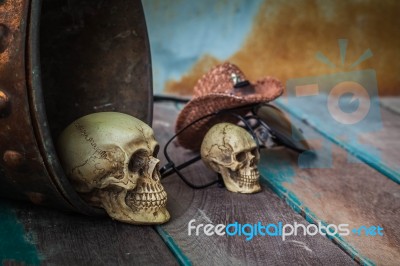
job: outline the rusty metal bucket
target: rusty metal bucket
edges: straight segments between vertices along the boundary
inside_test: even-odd
[[[37,204],[49,205],[92,215],[100,214],[104,212],[88,205],[78,196],[68,181],[58,160],[53,143],[64,128],[77,118],[90,113],[102,111],[116,111],[130,114],[150,124],[152,117],[152,96],[150,52],[143,10],[140,1],[123,0],[105,1],[90,0],[86,1],[72,0],[68,1],[56,0],[49,1],[3,0],[0,4],[0,197],[27,200]]]

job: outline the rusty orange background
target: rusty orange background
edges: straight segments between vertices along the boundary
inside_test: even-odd
[[[317,1],[311,0],[293,1],[263,0],[254,16],[250,16],[251,28],[249,32],[244,32],[240,47],[227,57],[221,57],[211,52],[198,54],[195,63],[188,69],[182,72],[180,77],[169,77],[163,84],[162,88],[156,88],[155,93],[190,95],[195,82],[198,78],[212,66],[222,61],[230,61],[238,65],[251,80],[266,75],[270,75],[280,78],[285,84],[288,79],[313,76],[364,69],[372,69],[376,71],[380,95],[400,95],[400,1]],[[194,13],[186,17],[182,24],[186,23],[191,19],[198,19],[197,27],[207,27],[211,32],[214,28],[207,23],[207,16]],[[344,65],[341,65],[338,39],[347,39],[348,43]],[[374,55],[352,68],[350,66],[369,48]],[[317,52],[324,54],[336,67],[331,67],[316,59]],[[179,15],[180,1],[176,1],[175,11],[168,14],[170,20]],[[179,25],[172,25],[176,30],[171,38],[178,38],[182,32]],[[196,28],[191,33],[193,37],[186,40],[186,45],[192,45],[191,41],[195,40]],[[153,6],[151,2],[145,5],[146,14],[151,13]],[[231,5],[231,1],[215,1],[221,4],[217,7],[209,7],[221,9],[221,5]],[[160,45],[152,41],[152,34],[157,34],[150,28],[150,45]],[[225,13],[220,16],[235,17],[235,12]],[[153,63],[157,61],[158,54],[153,52]],[[232,45],[232,40],[226,39],[226,46]],[[168,27],[168,17],[165,24],[156,27]],[[157,79],[157,71],[153,78]],[[241,1],[234,1],[237,5]],[[245,8],[244,4],[239,8]]]

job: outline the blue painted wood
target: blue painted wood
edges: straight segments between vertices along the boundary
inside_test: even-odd
[[[74,213],[67,213],[57,210],[34,205],[24,202],[0,201],[0,260],[5,265],[63,265],[156,265],[162,263],[166,265],[179,265],[175,258],[158,234],[151,226],[144,226],[132,225],[114,221],[108,217],[91,217]]]
[[[0,260],[1,264],[12,263],[31,265],[40,265],[40,255],[35,246],[35,236],[33,235],[26,234],[24,227],[18,219],[12,207],[5,201],[0,201]]]
[[[181,266],[188,266],[192,265],[192,264],[191,260],[187,257],[181,249],[176,243],[174,239],[160,226],[159,225],[154,227],[157,232],[171,251],[174,255],[178,262]]]
[[[310,156],[304,153],[298,156],[284,148],[262,151],[259,167],[263,182],[269,186],[296,211],[301,214],[311,223],[316,223],[320,221],[324,224],[331,224],[347,223],[353,226],[364,224],[380,224],[390,232],[385,237],[384,241],[377,238],[364,238],[361,242],[358,236],[341,237],[335,234],[331,239],[340,246],[354,258],[362,264],[369,265],[376,263],[383,264],[389,264],[400,259],[400,250],[396,244],[390,245],[383,243],[400,243],[400,231],[397,227],[396,222],[400,216],[398,196],[400,192],[400,186],[378,172],[357,160],[345,151],[324,138],[321,134],[308,125],[309,119],[300,120],[292,116],[292,123],[303,131],[306,139],[311,140],[312,146],[317,147],[315,156]],[[296,106],[283,105],[293,113],[302,114],[302,110]],[[312,103],[307,108],[317,108]],[[313,114],[319,114],[318,109],[314,109]]]
[[[375,106],[375,110],[369,112],[362,122],[350,125],[342,125],[333,118],[327,109],[327,95],[321,94],[321,95],[309,97],[288,97],[288,99],[281,99],[275,102],[278,106],[288,112],[292,117],[300,120],[310,126],[324,138],[330,141],[344,149],[349,153],[349,161],[354,157],[369,165],[400,185],[400,173],[396,166],[400,165],[400,158],[392,158],[396,161],[389,162],[382,160],[382,153],[386,150],[379,150],[374,147],[360,143],[358,139],[361,134],[374,133],[378,133],[383,130],[382,125],[382,119],[380,114],[378,98],[371,98],[371,106]]]
[[[288,182],[291,183],[295,177],[295,171],[292,165],[292,160],[286,153],[269,153],[261,152],[261,160],[258,166],[261,176],[261,182],[270,187],[279,197],[283,198],[290,207],[305,218],[309,223],[316,224],[321,221],[324,226],[328,225],[323,219],[323,218],[316,215],[297,197],[296,193],[285,187],[284,183]],[[328,236],[332,241],[340,246],[355,260],[359,262],[363,265],[376,265],[371,260],[365,257],[355,248],[340,236],[336,234],[332,236]]]

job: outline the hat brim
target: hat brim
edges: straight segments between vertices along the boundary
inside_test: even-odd
[[[278,97],[283,93],[283,87],[280,81],[271,77],[266,77],[266,78],[259,80],[253,85],[256,93],[243,96],[232,95],[224,93],[210,93],[206,95],[197,97],[188,102],[179,114],[176,123],[176,133],[180,133],[177,137],[180,145],[185,148],[196,151],[199,150],[203,139],[208,130],[217,123],[226,122],[237,123],[238,119],[233,116],[225,115],[214,117],[208,117],[197,122],[187,128],[181,132],[180,131],[195,121],[203,117],[225,109],[230,109],[238,107],[255,105],[255,104],[272,101]],[[242,115],[246,113],[251,108],[238,111]]]
[[[271,133],[275,138],[275,142],[283,145],[295,151],[300,153],[306,151],[311,151],[311,147],[310,147],[301,131],[293,124],[291,122],[284,112],[275,106],[270,104],[263,104],[258,106],[256,113],[259,118],[269,126]]]

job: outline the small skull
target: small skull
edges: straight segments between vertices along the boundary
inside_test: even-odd
[[[220,123],[215,125],[209,130],[205,136],[201,146],[201,156],[204,163],[213,170],[221,174],[225,185],[229,191],[243,193],[254,193],[261,190],[259,182],[259,173],[257,168],[257,164],[260,156],[255,142],[250,134],[244,129],[233,124],[225,123]]]
[[[159,146],[153,135],[153,130],[143,122],[129,115],[113,112],[104,112],[87,115],[75,121],[62,132],[58,142],[58,151],[62,165],[75,189],[90,205],[103,208],[114,219],[124,222],[135,224],[160,224],[168,221],[170,216],[166,208],[167,195],[160,181],[159,161],[156,157],[158,152]]]

